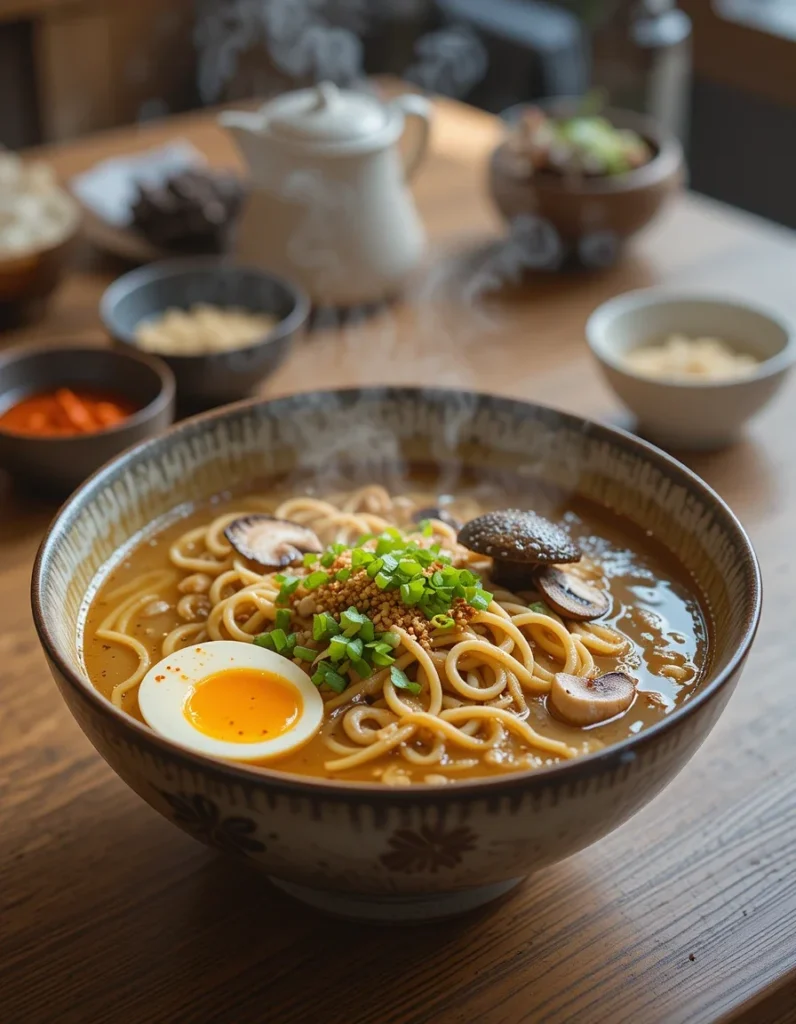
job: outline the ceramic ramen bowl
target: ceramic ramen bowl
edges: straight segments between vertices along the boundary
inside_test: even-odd
[[[282,889],[318,907],[351,916],[385,920],[421,920],[449,915],[481,905],[510,890],[529,874],[578,851],[622,824],[681,770],[715,724],[737,682],[756,630],[760,609],[760,578],[755,555],[742,528],[722,500],[684,466],[633,436],[539,406],[479,394],[383,388],[300,395],[268,402],[245,403],[188,420],[130,451],[102,469],[63,507],[43,543],[33,572],[32,597],[36,627],[58,687],[75,719],[114,771],[153,808],[199,840],[257,865]],[[502,470],[611,507],[653,533],[693,576],[713,615],[712,652],[703,682],[683,705],[652,727],[598,753],[552,767],[442,785],[394,788],[375,782],[335,782],[214,761],[173,746],[103,698],[85,676],[79,640],[82,610],[96,573],[140,531],[181,503],[199,501],[241,483],[297,475],[323,485],[332,462],[346,480],[391,481],[390,470],[421,464],[445,470],[445,488],[455,487],[458,472],[473,477]]]
[[[590,267],[602,267],[615,262],[625,241],[648,224],[658,213],[668,198],[682,187],[685,177],[685,163],[680,143],[651,120],[629,111],[608,109],[603,114],[616,128],[633,130],[646,140],[654,154],[647,164],[621,175],[584,178],[573,182],[549,171],[530,176],[518,174],[507,156],[507,144],[503,143],[493,152],[489,166],[489,184],[493,201],[529,250],[529,266],[535,254],[540,258],[539,269],[556,269],[565,262]],[[566,117],[578,113],[579,101],[562,98],[534,104],[553,116]],[[503,115],[510,127],[522,108],[513,107]]]

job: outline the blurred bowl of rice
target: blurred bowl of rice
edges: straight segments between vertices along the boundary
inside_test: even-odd
[[[14,320],[27,314],[52,293],[59,281],[68,260],[69,251],[79,229],[81,216],[79,206],[66,191],[59,187],[52,169],[44,161],[26,162],[14,153],[0,151],[0,317],[3,321]]]

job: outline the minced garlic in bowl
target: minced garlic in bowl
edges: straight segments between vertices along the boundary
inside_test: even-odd
[[[197,304],[188,310],[169,308],[156,318],[141,322],[135,330],[135,340],[140,348],[157,354],[190,356],[219,353],[249,346],[261,341],[279,322],[279,317],[269,313],[256,313],[240,308],[221,308],[206,304]]]
[[[759,361],[750,354],[736,351],[726,342],[720,339],[708,337],[691,338],[680,334],[672,334],[660,343],[639,346],[626,352],[623,357],[623,363],[628,370],[645,377],[664,380],[720,381],[749,375],[757,369]]]

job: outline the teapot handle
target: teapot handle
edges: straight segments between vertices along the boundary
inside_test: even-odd
[[[416,94],[406,93],[395,98],[390,105],[400,110],[407,119],[412,118],[416,123],[416,130],[404,156],[404,173],[406,181],[411,178],[425,157],[429,141],[432,104],[424,97]]]

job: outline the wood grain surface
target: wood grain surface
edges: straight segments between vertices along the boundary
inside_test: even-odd
[[[110,772],[73,723],[50,678],[31,623],[26,590],[35,549],[53,510],[0,481],[0,1013],[3,1024],[121,1022],[235,1022],[387,1024],[544,1022],[548,1024],[697,1024],[708,1021],[786,1024],[796,1018],[796,692],[791,642],[796,604],[794,381],[733,450],[686,460],[731,503],[748,528],[760,554],[766,587],[764,620],[744,678],[720,724],[691,763],[666,791],[627,825],[592,848],[530,880],[512,899],[477,915],[414,930],[376,928],[325,919],[278,894],[261,878],[208,852],[152,812]],[[597,376],[583,340],[584,321],[595,305],[622,290],[660,282],[746,296],[796,315],[796,248],[791,234],[695,197],[682,198],[638,240],[622,265],[609,272],[537,280],[486,294],[511,265],[510,250],[494,248],[501,230],[484,189],[484,162],[498,132],[491,118],[449,103],[439,105],[431,159],[417,177],[416,193],[432,239],[428,267],[405,302],[366,320],[322,320],[263,391],[270,395],[337,384],[428,382],[482,388],[622,423],[623,415]],[[85,252],[40,323],[6,338],[105,341],[95,309],[100,292],[120,268]],[[188,137],[217,163],[235,162],[229,142],[206,115],[112,134],[49,151],[65,178],[105,156],[157,144],[168,137]]]

